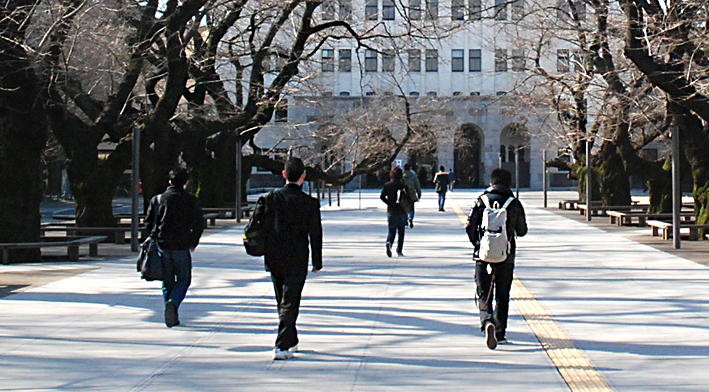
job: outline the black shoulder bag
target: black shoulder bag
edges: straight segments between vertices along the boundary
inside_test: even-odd
[[[153,223],[153,229],[149,236],[141,246],[140,258],[137,262],[137,269],[141,274],[141,278],[147,281],[163,281],[163,270],[162,251],[159,246],[157,240],[157,230],[159,219],[160,196],[158,194]]]

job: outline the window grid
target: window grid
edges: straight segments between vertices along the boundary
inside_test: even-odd
[[[352,64],[352,53],[351,49],[339,49],[339,61],[338,68],[339,72],[351,72]]]
[[[495,14],[495,20],[507,20],[507,0],[495,0],[494,10]]]
[[[384,50],[382,54],[382,72],[394,72],[395,70],[395,61],[394,50],[388,49],[390,50]]]
[[[565,73],[570,71],[569,53],[569,49],[557,49],[557,72]]]
[[[512,66],[512,71],[521,72],[525,70],[525,57],[524,50],[520,49],[513,49],[511,54]]]
[[[335,68],[334,61],[334,50],[332,49],[322,49],[322,63],[321,68],[322,66],[322,72],[334,72]]]
[[[451,56],[451,72],[464,72],[464,50],[460,49],[453,49]]]
[[[465,0],[452,0],[451,7],[451,19],[454,20],[464,20],[465,18]]]
[[[480,0],[469,0],[469,16],[470,20],[480,20],[482,15],[482,1]]]
[[[377,20],[378,18],[378,0],[366,0],[365,9],[365,19],[368,20]]]
[[[412,49],[408,51],[408,68],[409,72],[421,72],[421,50],[417,49]]]
[[[495,50],[495,72],[507,72],[507,50],[505,49],[499,49],[499,48]]]
[[[434,49],[427,49],[426,52],[426,72],[438,72],[438,51]]]
[[[382,19],[385,20],[395,20],[395,8],[394,1],[392,0],[383,0],[382,5]]]
[[[470,49],[469,52],[469,72],[481,72],[482,67],[481,54],[481,49]]]
[[[410,0],[409,5],[409,19],[412,20],[421,20],[422,9],[421,4],[421,0]]]
[[[377,52],[373,50],[366,50],[365,53],[365,72],[377,72]]]
[[[426,19],[430,20],[434,20],[438,18],[438,11],[439,5],[438,0],[426,0]]]

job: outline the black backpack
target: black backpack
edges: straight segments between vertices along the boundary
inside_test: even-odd
[[[266,251],[266,246],[269,233],[273,231],[275,218],[274,192],[271,192],[259,198],[254,208],[254,210],[249,222],[244,229],[243,236],[243,244],[248,255],[259,257],[265,255]]]

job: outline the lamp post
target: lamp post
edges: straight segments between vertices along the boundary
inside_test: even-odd
[[[548,189],[547,168],[547,157],[546,150],[542,150],[543,168],[543,207],[547,209],[548,196],[547,198]]]
[[[242,161],[241,163],[242,153],[241,149],[242,145],[239,137],[236,142],[236,149],[235,160],[236,172],[235,174],[236,184],[235,219],[236,223],[240,223],[242,214],[241,207],[241,195],[242,191],[241,186],[241,171]]]
[[[679,130],[675,127],[672,132],[671,136],[672,156],[672,196],[673,208],[672,219],[673,245],[674,249],[681,249],[680,223],[680,214],[682,206],[682,202],[680,174],[680,149]]]
[[[591,189],[592,179],[591,146],[591,140],[587,134],[586,143],[586,207],[586,220],[590,222],[592,219],[592,194]]]
[[[140,127],[134,127],[133,130],[132,156],[131,185],[132,189],[131,194],[132,201],[131,202],[131,252],[138,252],[139,248],[139,235],[138,231],[139,225],[139,192],[140,182],[139,178],[140,148]]]

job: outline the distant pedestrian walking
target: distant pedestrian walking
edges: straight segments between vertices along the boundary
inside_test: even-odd
[[[453,192],[454,183],[455,185],[456,178],[455,174],[452,168],[450,168],[448,172],[449,178],[449,191]]]
[[[387,206],[387,212],[388,234],[386,241],[386,253],[388,257],[392,257],[391,249],[398,232],[398,239],[396,251],[399,257],[403,256],[403,249],[405,229],[407,222],[408,214],[402,204],[402,198],[408,198],[408,196],[403,178],[403,171],[397,166],[390,171],[390,181],[385,184],[381,193],[380,198]]]
[[[270,272],[273,284],[279,316],[278,334],[276,338],[273,359],[280,360],[293,358],[299,343],[296,325],[302,294],[308,271],[309,254],[312,250],[312,272],[316,273],[322,269],[322,231],[319,201],[303,192],[301,188],[306,176],[303,162],[298,158],[290,158],[286,163],[283,175],[286,179],[286,184],[282,189],[276,190],[271,198],[273,205],[267,205],[266,210],[272,212],[273,225],[266,244],[265,260],[266,270]]]
[[[163,268],[163,284],[162,288],[165,305],[164,322],[170,328],[180,324],[178,309],[185,297],[187,290],[191,284],[191,273],[192,267],[191,254],[197,246],[204,228],[204,217],[197,198],[185,191],[188,180],[188,174],[185,169],[181,168],[170,172],[170,185],[164,193],[156,196],[151,199],[144,222],[148,233],[155,232],[157,240],[162,252]],[[157,224],[153,223],[157,214]]]
[[[473,257],[476,262],[475,273],[481,330],[485,333],[487,347],[494,350],[498,344],[507,343],[506,336],[510,294],[513,278],[516,248],[515,237],[527,235],[526,217],[523,206],[514,196],[510,188],[511,182],[511,173],[503,169],[495,169],[491,174],[491,186],[480,196],[471,210],[466,225],[466,232],[475,249]],[[491,251],[495,248],[502,251],[495,254]],[[500,240],[504,240],[505,244],[496,244]],[[496,222],[501,228],[492,227]]]
[[[440,171],[436,174],[434,178],[435,190],[438,194],[439,198],[439,211],[444,212],[445,199],[448,188],[450,181],[449,174],[445,170],[444,166],[440,166]]]
[[[409,196],[411,200],[411,209],[408,215],[408,223],[410,228],[413,228],[414,226],[413,222],[415,214],[415,203],[420,199],[422,194],[420,182],[417,175],[415,171],[413,171],[411,165],[407,163],[404,166],[403,179]]]

